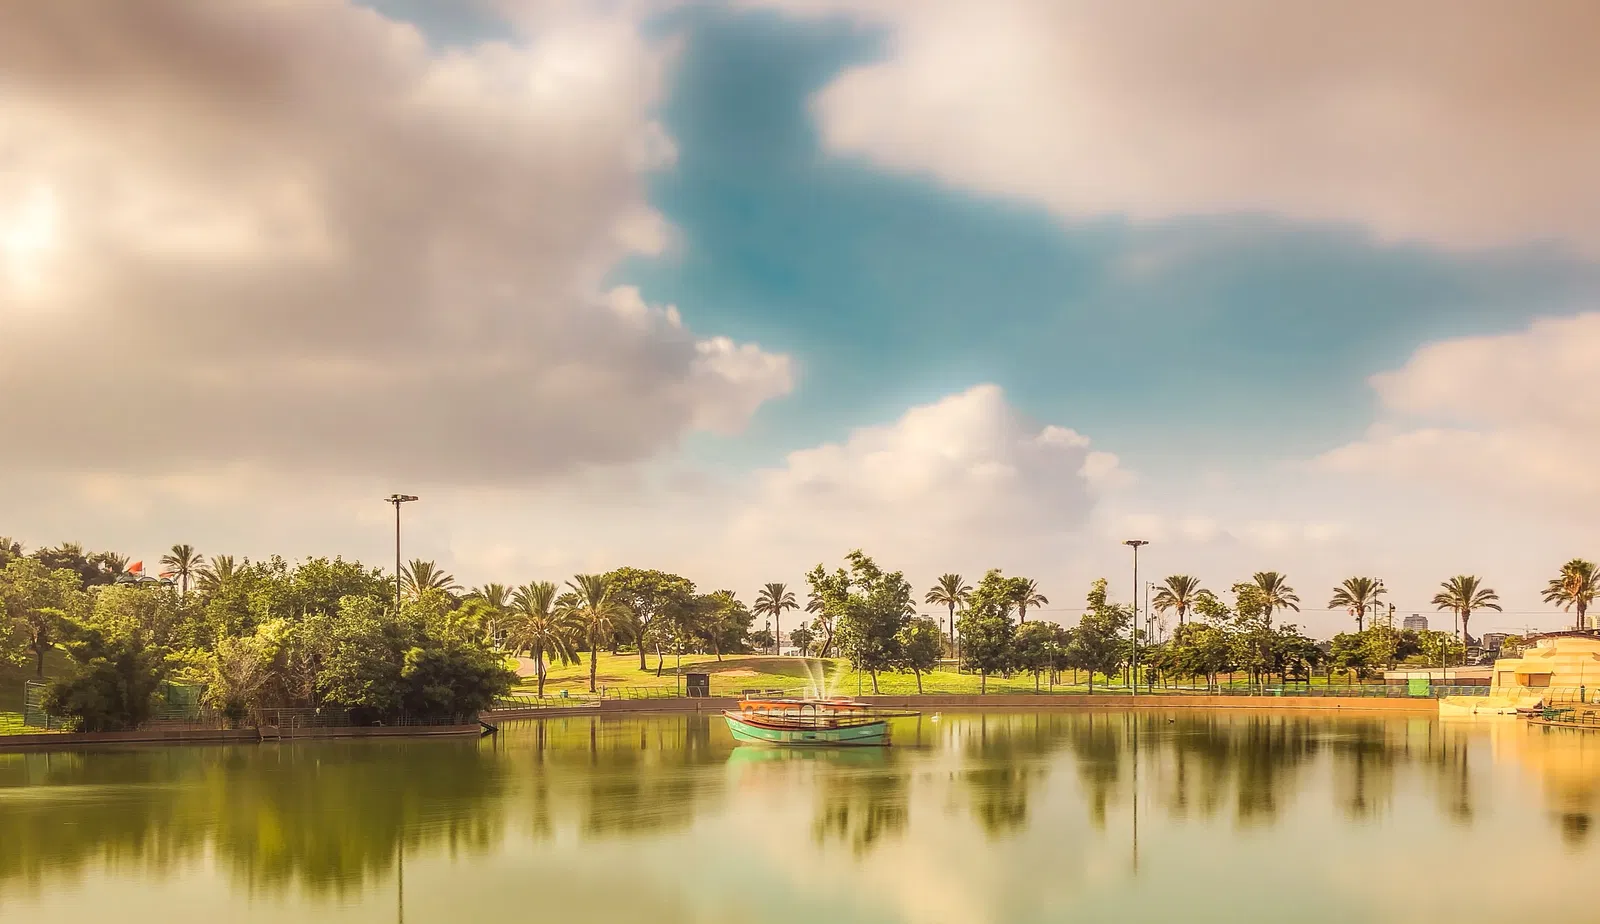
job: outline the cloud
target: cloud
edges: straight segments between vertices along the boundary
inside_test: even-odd
[[[1113,454],[1091,450],[1089,439],[1065,427],[1033,424],[1009,406],[999,386],[985,384],[909,410],[891,424],[856,429],[846,440],[792,452],[781,466],[758,473],[752,498],[731,525],[736,545],[767,545],[787,555],[834,558],[851,548],[860,547],[917,563],[988,556],[998,561],[1043,539],[1076,533],[1087,523],[1099,495],[1127,480]]]
[[[1365,438],[1330,451],[1314,461],[1315,469],[1381,477],[1467,490],[1477,502],[1539,502],[1551,512],[1589,521],[1600,511],[1600,490],[1592,476],[1593,460],[1600,452],[1600,379],[1594,375],[1595,357],[1600,356],[1600,312],[1566,318],[1537,320],[1522,332],[1441,341],[1421,347],[1401,368],[1372,378],[1381,406],[1381,415]]]
[[[1358,223],[1383,236],[1470,247],[1553,238],[1593,251],[1600,247],[1600,206],[1588,166],[1600,158],[1600,138],[1588,128],[1600,103],[1600,57],[1593,55],[1592,36],[1600,33],[1600,7],[1586,0],[1555,0],[1530,6],[1483,0],[1361,0],[1329,6],[1261,0],[1135,0],[1128,2],[1004,0],[981,4],[922,0],[745,0],[803,15],[846,14],[889,29],[884,58],[841,73],[813,102],[826,145],[833,151],[986,193],[1042,203],[1067,218],[1112,214],[1152,220],[1187,214],[1262,210],[1303,220]]]
[[[0,426],[9,436],[0,464],[11,469],[159,473],[244,465],[291,473],[366,473],[490,483],[648,458],[693,429],[737,430],[762,402],[792,388],[790,361],[751,345],[691,333],[674,309],[646,305],[635,289],[607,289],[606,274],[626,255],[671,247],[671,230],[643,198],[645,173],[672,163],[674,146],[651,115],[673,47],[644,37],[628,8],[564,2],[523,18],[516,39],[439,51],[416,29],[342,0],[111,4],[68,0],[0,6],[0,55],[8,64],[0,136],[0,352]]]

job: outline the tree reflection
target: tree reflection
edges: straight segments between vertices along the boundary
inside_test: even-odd
[[[325,742],[257,747],[143,749],[123,751],[5,755],[0,760],[0,883],[20,882],[37,889],[49,877],[77,877],[93,862],[113,871],[160,878],[211,853],[247,890],[280,890],[292,884],[312,895],[342,894],[389,875],[403,839],[409,853],[442,846],[452,853],[482,851],[500,836],[500,779],[474,742]]]
[[[897,836],[903,833],[909,820],[909,775],[883,748],[823,752],[824,760],[817,761],[817,812],[813,827],[814,838],[820,843],[837,840],[848,844],[855,855],[862,856],[886,836]]]
[[[997,837],[1026,828],[1030,794],[1046,777],[1048,770],[1044,758],[1066,744],[1071,717],[1056,713],[1033,713],[1021,715],[982,714],[969,720],[958,729],[968,765],[961,775],[968,791],[974,816],[988,835]]]

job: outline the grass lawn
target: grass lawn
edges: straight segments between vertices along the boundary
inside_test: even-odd
[[[779,690],[803,694],[820,685],[828,695],[857,695],[872,693],[871,675],[854,673],[846,660],[752,655],[727,655],[720,661],[713,655],[685,654],[682,659],[682,673],[709,673],[712,696],[736,696],[745,690]],[[637,653],[611,654],[599,653],[596,686],[643,695],[680,689],[682,682],[675,673],[676,657],[668,656],[660,676],[656,676],[654,655],[647,659],[648,669],[640,672]],[[979,693],[981,680],[976,674],[958,673],[948,666],[922,676],[924,693]],[[588,692],[588,655],[586,651],[580,664],[559,666],[550,670],[545,687],[546,695],[559,695],[562,690],[575,694]],[[916,694],[917,679],[908,673],[880,673],[879,692],[886,694]],[[1034,691],[1033,675],[1016,673],[1009,679],[991,675],[987,687],[990,693]],[[525,680],[516,693],[532,693],[535,687],[532,662],[523,658],[519,671]],[[1040,678],[1040,690],[1048,690],[1048,678]],[[1080,673],[1078,688],[1087,689],[1086,679]],[[1097,688],[1104,678],[1097,678]]]

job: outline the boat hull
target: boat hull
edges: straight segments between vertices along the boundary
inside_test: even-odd
[[[773,724],[760,724],[744,721],[731,715],[724,715],[735,741],[743,743],[790,746],[880,746],[888,744],[888,724],[886,719],[832,728],[795,726],[785,727]]]

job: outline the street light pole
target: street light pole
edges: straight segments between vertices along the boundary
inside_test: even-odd
[[[395,612],[399,613],[401,605],[402,571],[401,556],[401,507],[404,503],[418,501],[418,496],[400,494],[394,494],[385,499],[395,507],[395,559],[396,571]]]
[[[1132,660],[1130,682],[1132,695],[1137,695],[1138,645],[1138,629],[1139,625],[1138,602],[1139,583],[1137,565],[1139,547],[1149,544],[1147,540],[1131,539],[1122,542],[1133,549],[1133,589],[1132,650]]]

